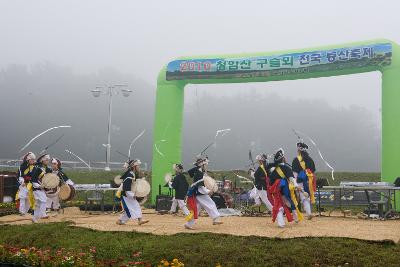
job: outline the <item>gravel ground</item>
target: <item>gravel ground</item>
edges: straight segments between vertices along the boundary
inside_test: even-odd
[[[136,222],[131,221],[125,225],[116,225],[119,214],[86,214],[77,208],[66,208],[64,214],[51,214],[49,219],[42,219],[40,223],[71,221],[77,226],[103,231],[134,231],[145,232],[160,235],[170,235],[183,232],[189,233],[204,232],[209,232],[236,235],[245,236],[259,236],[285,238],[304,237],[345,237],[369,240],[392,240],[397,243],[400,242],[400,220],[390,220],[386,221],[374,220],[366,220],[354,218],[332,217],[314,217],[311,221],[306,220],[297,224],[293,223],[287,224],[286,228],[282,229],[273,224],[270,217],[222,217],[223,225],[213,226],[209,217],[200,217],[197,222],[196,226],[196,230],[187,230],[183,228],[184,220],[183,216],[169,215],[157,215],[154,210],[143,210],[144,218],[150,220],[150,222],[139,227]],[[31,216],[8,215],[0,218],[0,224],[31,224]]]

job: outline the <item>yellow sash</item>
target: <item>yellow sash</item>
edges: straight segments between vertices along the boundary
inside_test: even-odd
[[[30,182],[25,186],[27,186],[28,192],[28,196],[30,207],[33,211],[35,206],[35,201],[33,193],[32,184]],[[19,189],[16,194],[15,200],[19,200]]]
[[[310,200],[312,204],[315,204],[315,194],[313,186],[313,182],[314,176],[312,172],[310,170],[306,169],[306,164],[304,160],[303,159],[301,154],[297,154],[299,155],[297,157],[301,167],[305,171],[308,178],[308,184],[310,195]]]
[[[299,211],[298,207],[298,203],[295,194],[295,188],[292,182],[289,181],[289,184],[290,196],[295,206],[298,217],[298,220],[301,221],[303,220],[303,214]],[[276,170],[278,174],[281,178],[285,178],[286,177],[281,168],[278,166],[276,169]]]
[[[268,175],[263,164],[261,165],[260,166],[264,173],[267,178]]]
[[[35,201],[33,193],[32,183],[30,181],[26,186],[28,190],[28,196],[30,207],[33,211],[35,207]],[[34,165],[29,165],[29,167],[24,170],[23,174],[26,175],[32,171],[34,167]],[[19,189],[16,194],[16,198],[14,199],[18,200],[19,198]]]
[[[194,216],[194,214],[193,210],[190,210],[190,213],[185,217],[185,221],[187,221],[187,222],[191,221]]]
[[[276,169],[276,170],[278,174],[281,178],[285,178],[285,175],[280,167],[278,166]]]
[[[303,170],[306,170],[306,164],[304,160],[303,159],[301,154],[297,154],[299,155],[297,157],[301,167],[302,167]]]
[[[292,200],[296,208],[297,216],[298,216],[298,220],[301,221],[303,220],[303,215],[298,208],[298,204],[295,193],[295,185],[294,187],[293,183],[289,182],[289,186],[290,194]]]
[[[35,206],[35,201],[33,191],[32,183],[29,182],[27,185],[28,192],[28,196],[30,204],[31,209],[34,210]]]
[[[35,165],[29,165],[29,167],[24,170],[24,175],[26,175],[33,170],[34,166]]]
[[[315,194],[313,185],[314,179],[314,175],[311,171],[307,169],[306,172],[308,179],[308,183],[309,181],[308,185],[310,194],[310,200],[312,204],[315,204]]]

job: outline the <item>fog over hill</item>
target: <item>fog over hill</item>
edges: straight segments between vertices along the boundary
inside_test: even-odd
[[[27,149],[38,152],[61,135],[66,134],[49,152],[65,160],[74,160],[63,150],[67,148],[87,160],[96,161],[105,161],[105,149],[102,145],[106,142],[108,108],[108,99],[105,95],[95,99],[89,91],[99,85],[117,83],[127,83],[134,94],[126,98],[117,94],[113,99],[112,145],[112,160],[119,161],[126,160],[116,150],[127,154],[130,141],[145,128],[147,132],[135,147],[135,155],[150,163],[152,150],[152,131],[154,115],[155,88],[132,74],[119,72],[112,68],[105,68],[93,74],[76,74],[70,68],[47,62],[31,66],[19,65],[10,65],[0,71],[1,104],[0,109],[1,136],[0,141],[0,158],[15,158],[22,155],[16,153],[29,139],[47,128],[58,125],[71,125],[72,129],[58,129],[38,139]],[[217,129],[232,128],[231,132],[218,140],[217,145],[208,150],[212,168],[217,169],[245,168],[248,163],[248,150],[252,149],[254,155],[261,152],[270,154],[280,147],[284,148],[289,158],[295,157],[295,143],[297,139],[293,133],[292,128],[305,132],[316,141],[325,158],[338,170],[367,171],[380,171],[380,130],[372,113],[365,108],[356,105],[340,108],[334,107],[324,100],[308,99],[293,99],[279,95],[262,93],[258,90],[249,90],[245,93],[224,96],[210,94],[208,89],[194,93],[192,86],[186,100],[183,133],[183,158],[187,167],[192,163],[194,156],[212,141]],[[316,149],[311,146],[311,154],[316,158],[318,170],[328,170],[318,156]]]

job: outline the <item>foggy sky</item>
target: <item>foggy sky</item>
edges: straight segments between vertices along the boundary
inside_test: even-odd
[[[72,82],[66,78],[64,86],[46,81],[48,77],[42,77],[42,84],[35,79],[35,83],[30,86],[28,79],[21,83],[21,89],[15,81],[15,89],[0,88],[3,93],[7,89],[8,95],[4,99],[11,101],[17,97],[23,98],[28,94],[36,95],[36,101],[40,101],[41,94],[51,95],[51,85],[59,97],[64,97],[69,89],[67,100],[72,101],[74,95],[70,91],[75,85],[78,102],[89,106],[89,114],[98,114],[95,119],[91,117],[90,149],[103,154],[100,147],[104,140],[106,121],[105,99],[93,99],[87,92],[98,84],[129,81],[131,89],[139,91],[139,98],[145,98],[147,106],[152,106],[157,74],[168,61],[179,56],[188,55],[275,51],[342,43],[379,38],[387,38],[400,43],[398,1],[386,1],[382,4],[375,1],[336,1],[329,3],[317,1],[156,1],[4,1],[0,2],[0,69],[6,69],[13,63],[37,70],[37,65],[51,64],[68,69],[72,77],[80,76],[81,80]],[[294,81],[253,84],[190,86],[184,101],[196,105],[197,98],[205,94],[218,98],[222,96],[240,96],[252,90],[267,98],[272,94],[292,100],[303,99],[321,100],[339,110],[356,105],[368,110],[365,114],[380,128],[380,73],[371,73],[338,77]],[[135,132],[139,133],[144,127],[152,128],[152,107],[147,109],[145,114],[130,114],[127,109],[134,97],[118,100],[121,106],[115,113],[115,129],[123,133],[120,138],[128,141]],[[36,128],[30,127],[33,134],[53,125],[60,117],[47,117],[47,123],[38,124]],[[145,116],[140,119],[149,121],[136,128],[130,120],[130,116]],[[23,116],[16,111],[6,123],[19,122]],[[19,138],[17,144],[29,138],[20,133],[15,133]],[[65,107],[59,105],[60,109],[72,110],[69,101]],[[74,122],[72,118],[63,115],[64,121]],[[22,90],[15,94],[9,92],[17,89]],[[119,143],[121,150],[126,141]],[[115,75],[104,75],[114,71]],[[16,132],[8,129],[7,134]],[[6,121],[3,113],[2,124]],[[147,143],[152,139],[148,135]]]

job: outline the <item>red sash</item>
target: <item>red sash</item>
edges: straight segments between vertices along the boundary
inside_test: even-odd
[[[284,210],[288,221],[289,222],[293,221],[293,217],[292,216],[291,211],[283,201],[281,196],[280,187],[280,179],[277,179],[271,187],[270,185],[269,192],[272,196],[274,203],[272,211],[272,221],[275,222],[278,213],[280,208],[283,207]]]
[[[268,174],[266,170],[265,169],[264,165],[260,165],[260,166],[263,171],[265,175],[265,179],[267,188],[266,187],[267,192],[271,191],[269,190],[270,186],[270,177],[269,179]],[[274,204],[274,200],[270,193],[269,194],[268,192],[267,197],[273,207]]]
[[[194,219],[197,219],[198,217],[197,206],[196,197],[193,193],[193,195],[187,198],[187,202],[188,208],[191,212],[193,212]]]

